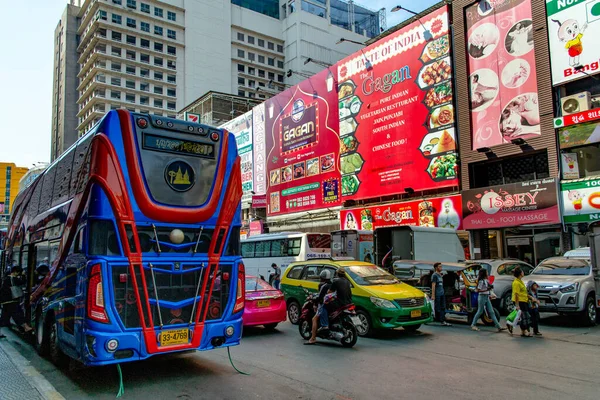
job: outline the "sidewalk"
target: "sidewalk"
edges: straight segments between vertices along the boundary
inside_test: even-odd
[[[44,377],[34,368],[30,364],[10,343],[12,335],[8,334],[6,339],[0,339],[0,399],[5,400],[65,400]]]

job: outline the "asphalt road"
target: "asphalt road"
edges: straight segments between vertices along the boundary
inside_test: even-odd
[[[576,326],[558,315],[543,319],[544,338],[522,338],[482,327],[482,332],[472,332],[466,324],[456,323],[451,328],[434,325],[423,326],[416,335],[400,330],[381,333],[374,338],[360,338],[355,349],[345,349],[330,341],[317,346],[304,346],[296,327],[288,323],[282,324],[276,332],[268,333],[259,328],[246,330],[242,345],[230,349],[235,365],[250,376],[238,373],[230,366],[226,349],[155,358],[144,362],[122,365],[126,399],[346,399],[508,399],[598,399],[600,391],[600,327],[589,328]],[[53,365],[37,356],[32,347],[11,335],[11,342],[52,384],[67,399],[114,399],[118,389],[118,375],[116,366],[65,371],[55,369]]]

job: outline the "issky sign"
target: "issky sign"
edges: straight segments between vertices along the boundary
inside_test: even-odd
[[[597,44],[600,33],[600,0],[546,0],[546,8],[548,20],[549,47],[551,56],[551,66],[553,85],[559,85],[600,72],[600,48]]]
[[[271,216],[341,205],[340,175],[338,163],[340,147],[338,132],[337,97],[332,73],[327,69],[264,102],[267,111],[265,121],[267,155],[266,159],[268,176],[267,187],[267,214]]]
[[[416,191],[458,185],[457,173],[456,134],[453,104],[452,71],[448,16],[448,7],[444,6],[339,62],[337,66],[338,80],[338,100],[341,147],[340,154],[340,167],[342,175],[342,193],[344,199],[355,200],[402,193],[409,187]],[[425,28],[434,38],[428,42],[425,38]]]
[[[462,195],[463,213],[463,227],[468,230],[477,229],[485,229],[533,224],[556,223],[560,221],[557,192],[557,182],[555,178],[537,180],[463,191]]]

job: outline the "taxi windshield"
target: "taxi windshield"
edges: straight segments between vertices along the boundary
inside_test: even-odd
[[[398,279],[384,270],[374,265],[364,265],[362,266],[353,266],[345,267],[345,270],[355,283],[359,285],[369,286],[376,285],[392,285],[400,282]]]

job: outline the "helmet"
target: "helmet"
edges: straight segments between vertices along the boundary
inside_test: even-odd
[[[327,270],[323,270],[320,274],[320,278],[324,280],[330,280],[332,275],[331,271]]]

